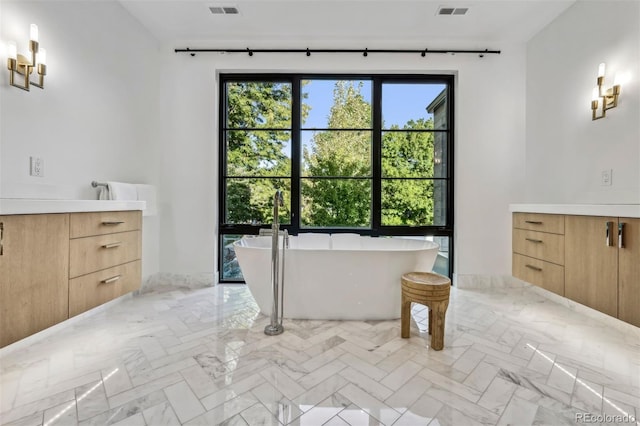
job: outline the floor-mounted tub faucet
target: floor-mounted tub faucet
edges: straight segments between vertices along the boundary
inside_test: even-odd
[[[285,248],[288,248],[289,244],[288,232],[285,230],[283,236],[284,241],[282,255],[282,277],[280,277],[279,246],[279,238],[280,232],[278,207],[284,207],[284,200],[282,190],[277,190],[274,195],[273,202],[272,242],[272,258],[271,265],[272,275],[271,280],[273,296],[273,300],[271,316],[271,323],[265,327],[264,332],[268,335],[276,335],[281,334],[284,330],[282,323],[283,313],[283,298],[284,276],[285,254]]]

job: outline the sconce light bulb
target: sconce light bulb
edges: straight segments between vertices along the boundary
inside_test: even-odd
[[[596,85],[592,91],[592,101],[598,101],[599,99],[599,89]]]
[[[37,56],[37,61],[39,64],[46,65],[46,49],[39,49]]]
[[[605,75],[605,63],[600,63],[598,69],[598,77],[604,77]]]
[[[17,58],[17,46],[15,42],[11,41],[9,42],[8,43],[8,58],[16,60]]]
[[[621,73],[619,73],[619,72],[615,74],[614,79],[614,86],[620,86],[622,82],[622,78]]]
[[[33,41],[38,42],[38,35],[39,37],[38,26],[35,24],[31,24],[30,27],[30,40]]]

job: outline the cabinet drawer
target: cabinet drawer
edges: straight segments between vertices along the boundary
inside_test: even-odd
[[[76,238],[137,230],[141,230],[141,211],[108,211],[105,212],[74,213],[70,214],[70,239]]]
[[[559,234],[564,234],[564,215],[545,214],[533,213],[513,213],[513,227],[515,228],[538,231]]]
[[[513,251],[520,254],[560,265],[564,265],[564,236],[562,235],[540,232],[517,229],[513,229],[512,239]]]
[[[522,280],[540,287],[555,293],[564,297],[564,267],[551,263],[513,253],[513,276]]]
[[[141,257],[141,250],[140,231],[126,232],[97,236],[74,239],[70,241],[70,278],[73,278],[107,268],[140,259]]]
[[[73,279],[69,280],[69,317],[74,316],[86,311],[139,288],[141,281],[141,261],[135,261],[126,264],[107,269],[94,273]]]

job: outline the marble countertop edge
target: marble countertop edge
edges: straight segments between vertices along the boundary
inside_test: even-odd
[[[623,217],[640,218],[640,204],[523,204],[509,204],[509,212],[520,212],[533,213],[554,214],[578,215],[595,216],[604,216]]]
[[[0,215],[29,214],[65,213],[84,212],[109,211],[139,210],[144,210],[146,207],[146,201],[102,200],[67,200],[45,199],[36,199],[0,198]]]

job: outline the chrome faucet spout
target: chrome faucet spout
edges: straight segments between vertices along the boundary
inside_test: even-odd
[[[272,227],[274,231],[279,230],[279,211],[278,207],[284,207],[284,200],[283,195],[281,190],[277,190],[274,195],[273,204],[273,218]]]

